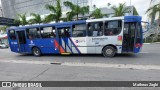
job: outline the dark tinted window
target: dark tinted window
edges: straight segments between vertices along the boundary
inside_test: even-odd
[[[131,23],[130,25],[131,37],[134,37],[135,36],[136,24],[137,23]]]
[[[103,22],[91,22],[93,23],[89,23],[88,26],[88,36],[102,36],[103,34]]]
[[[9,36],[11,40],[16,40],[16,37],[15,30],[9,30]]]
[[[41,36],[39,28],[29,28],[31,29],[27,29],[27,38],[30,39],[36,39],[41,38]]]
[[[106,21],[105,23],[105,27],[104,34],[107,36],[113,35],[117,35],[121,32],[122,28],[122,21]]]
[[[141,36],[141,24],[139,22],[137,29],[138,27],[137,31],[138,29],[137,34],[137,38],[140,38]]]
[[[42,28],[41,29],[41,34],[42,38],[52,38],[56,37],[56,33],[55,28],[51,27],[44,27]]]
[[[73,27],[72,36],[75,37],[85,37],[86,35],[86,24],[81,24],[77,25],[74,25]]]
[[[57,29],[58,31],[58,35],[60,39],[62,36],[62,38],[66,37],[70,37],[71,33],[71,28],[69,27],[65,27],[63,28],[59,28]]]

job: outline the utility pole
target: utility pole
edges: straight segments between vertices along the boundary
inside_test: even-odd
[[[131,4],[131,0],[130,1],[130,15],[134,14],[133,13],[133,9]]]

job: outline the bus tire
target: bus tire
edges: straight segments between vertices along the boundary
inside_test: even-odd
[[[102,52],[104,57],[114,57],[116,53],[116,49],[112,46],[108,46],[104,47],[104,48]]]
[[[34,47],[32,50],[33,55],[37,57],[41,56],[41,52],[39,48],[38,47]]]

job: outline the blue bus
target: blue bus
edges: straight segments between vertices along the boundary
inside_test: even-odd
[[[114,54],[119,54],[128,52],[137,53],[141,50],[143,42],[143,35],[141,21],[141,17],[139,16],[125,16],[121,17],[103,18],[99,19],[85,20],[66,22],[57,23],[49,24],[36,25],[17,27],[7,28],[7,32],[10,48],[12,52],[20,53],[24,53],[24,54],[28,53],[32,54],[36,56],[39,56],[43,54],[75,54],[102,54],[106,57],[112,57],[116,55]]]

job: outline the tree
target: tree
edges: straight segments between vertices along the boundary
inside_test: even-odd
[[[151,7],[148,9],[147,9],[146,13],[149,13],[149,15],[151,18],[151,23],[154,23],[156,13],[158,13],[159,11],[159,18],[160,20],[160,4],[156,4],[158,5],[155,5]]]
[[[19,25],[21,24],[21,20],[19,19],[14,19],[14,24]]]
[[[154,6],[149,8],[146,12],[147,13],[149,13],[149,15],[151,18],[151,26],[154,22],[155,18],[155,16],[158,12],[159,14],[158,20],[160,20],[160,4],[156,4],[158,5],[154,5]],[[158,34],[159,32],[158,31],[160,27],[159,26],[159,22],[157,22],[156,26],[152,26],[155,27],[156,27],[154,38],[151,40],[154,41],[158,40]]]
[[[107,7],[110,8],[111,4],[112,3],[107,3]]]
[[[115,18],[117,16],[124,16],[126,12],[127,13],[129,10],[128,6],[127,8],[125,4],[126,3],[119,3],[119,6],[118,7],[114,6],[111,8],[113,9],[115,13],[114,14]]]
[[[103,15],[100,9],[98,8],[97,8],[92,12],[91,17],[98,18],[102,18],[104,16],[108,16],[104,14]]]
[[[133,7],[133,15],[139,15],[135,7]]]
[[[68,20],[72,20],[75,15],[77,20],[78,20],[78,17],[80,13],[83,17],[84,19],[84,15],[88,13],[89,13],[89,6],[80,7],[79,5],[76,5],[71,2],[67,1],[66,2],[65,0],[64,5],[70,8],[72,10],[66,13],[67,17]]]
[[[47,9],[52,12],[52,13],[46,16],[44,22],[50,22],[54,20],[55,20],[56,23],[59,22],[62,15],[62,11],[61,7],[60,0],[57,0],[57,2],[56,6],[50,5],[48,4],[44,7]]]
[[[30,19],[29,22],[31,24],[37,24],[38,23],[39,24],[43,22],[40,15],[39,14],[31,13],[31,16],[34,17]]]
[[[26,17],[26,14],[18,14],[18,19],[15,19],[14,22],[15,24],[19,24],[23,26],[28,24]]]

